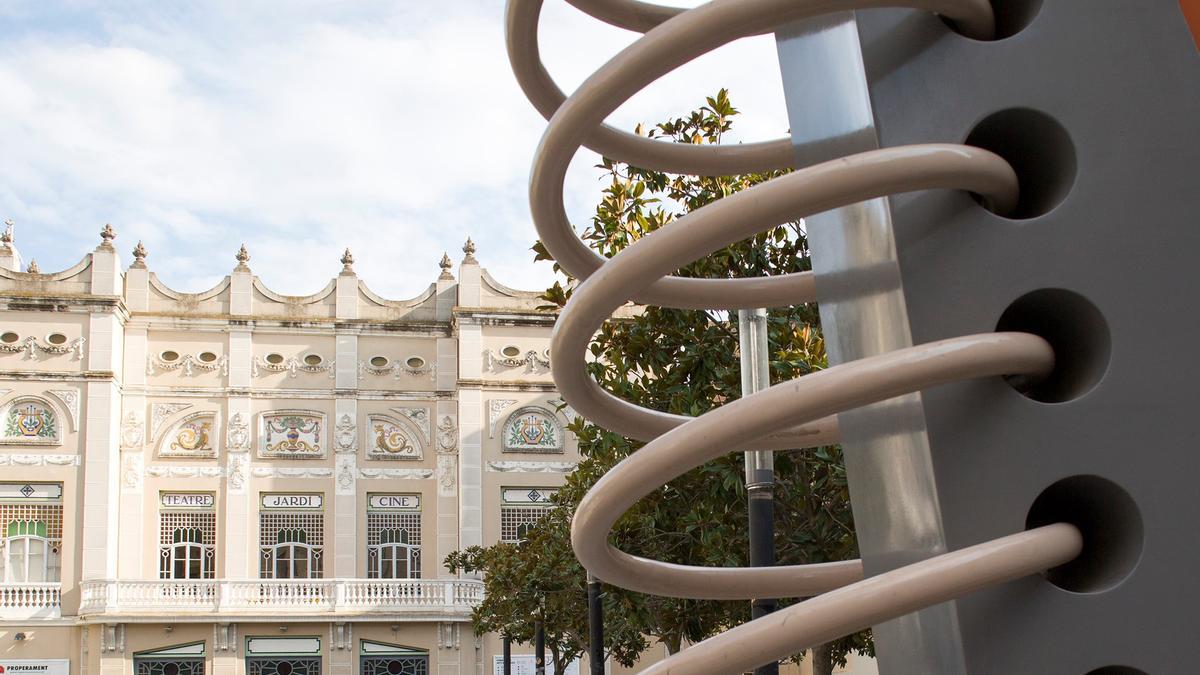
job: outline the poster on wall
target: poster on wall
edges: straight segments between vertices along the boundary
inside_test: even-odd
[[[511,658],[511,675],[535,675],[535,657],[531,655],[519,655],[513,654]],[[493,675],[504,675],[504,661],[502,655],[496,655],[494,659]],[[576,660],[568,664],[563,675],[579,675],[580,669],[580,661]],[[558,675],[555,671],[553,663],[547,653],[547,661],[545,671],[545,675]]]
[[[0,655],[0,675],[70,675],[70,661],[65,659],[6,659]]]

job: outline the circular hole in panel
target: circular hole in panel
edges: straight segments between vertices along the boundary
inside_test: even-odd
[[[59,333],[52,333],[47,336],[47,342],[53,345],[61,345],[67,343],[67,336],[63,334]]]
[[[164,675],[179,675],[179,665],[175,663],[169,663],[164,666],[163,671],[162,671]]]
[[[417,356],[413,356],[406,359],[406,364],[409,368],[413,369],[417,369],[421,368],[425,366],[426,362],[423,358]]]
[[[397,660],[392,660],[387,663],[386,669],[389,675],[401,675],[404,670],[403,664]]]
[[[162,352],[161,351],[160,356],[161,360],[165,362],[173,362],[178,360],[180,356],[179,356],[178,352],[171,350],[166,350]]]
[[[1072,523],[1081,531],[1084,543],[1083,551],[1075,560],[1044,572],[1045,579],[1065,590],[1078,593],[1101,592],[1117,585],[1132,572],[1140,558],[1143,545],[1143,525],[1138,507],[1128,493],[1112,481],[1093,475],[1077,475],[1057,481],[1041,493],[1033,503],[1026,520],[1027,529],[1062,522]]]
[[[284,358],[281,354],[277,353],[269,353],[265,358],[266,361],[271,364],[276,365],[280,364],[284,362]]]
[[[0,341],[7,343],[14,343],[19,340],[19,336],[17,333],[9,331],[2,334],[0,334]]]
[[[374,367],[381,368],[387,366],[389,363],[389,359],[383,356],[375,356],[370,359],[370,364]]]
[[[1082,396],[1099,382],[1108,367],[1111,345],[1108,325],[1102,314],[1089,300],[1078,294],[1064,289],[1042,289],[1022,295],[1003,312],[996,327],[997,332],[1015,331],[1035,334],[1047,340],[1054,349],[1056,363],[1053,371],[1048,377],[1036,381],[1020,375],[1006,378],[1010,385],[1028,397],[1041,402],[1063,402]]]
[[[276,671],[277,675],[291,675],[293,671],[293,667],[292,664],[285,661],[286,662],[280,662],[276,667]]]
[[[520,348],[515,345],[506,345],[501,350],[501,354],[506,357],[510,358],[514,358],[520,356]]]
[[[965,144],[989,150],[1009,162],[1018,176],[1020,196],[1015,210],[1003,217],[1015,219],[1029,219],[1049,212],[1064,200],[1074,183],[1077,169],[1074,145],[1066,130],[1054,119],[1042,112],[1025,108],[1015,108],[993,113],[978,123],[965,139]],[[990,204],[975,195],[976,201],[992,211]]]
[[[1001,40],[1015,35],[1023,30],[1031,24],[1041,10],[1043,0],[991,0],[996,24],[994,40]],[[950,28],[958,32],[956,25],[950,20],[942,19]]]
[[[1108,666],[1090,671],[1085,675],[1148,675],[1144,671],[1134,668],[1126,666]]]
[[[201,352],[198,356],[198,359],[202,362],[206,363],[210,363],[215,362],[218,358],[216,354],[210,351]]]
[[[317,354],[309,354],[304,357],[304,364],[311,366],[317,366],[323,364],[323,357]]]

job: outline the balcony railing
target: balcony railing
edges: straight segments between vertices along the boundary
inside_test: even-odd
[[[121,615],[173,615],[201,613],[260,615],[285,611],[290,615],[350,614],[355,615],[386,614],[401,617],[405,614],[465,617],[483,598],[482,583],[474,580],[356,579],[263,580],[121,580],[85,581],[81,583],[80,615],[102,614]]]
[[[12,619],[57,618],[61,616],[61,582],[47,582],[45,583],[0,583],[0,619]]]

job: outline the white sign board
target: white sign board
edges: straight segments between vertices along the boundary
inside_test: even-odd
[[[534,655],[515,655],[511,657],[511,675],[536,675]],[[504,660],[502,655],[496,655],[494,659],[493,675],[504,675]],[[566,667],[564,675],[579,675],[580,667],[580,660],[575,660]],[[558,675],[554,669],[554,665],[547,651],[545,673],[547,675]]]
[[[172,492],[165,492],[160,494],[161,505],[165,508],[214,508],[215,500],[213,493],[194,493]]]
[[[8,659],[0,656],[0,675],[70,675],[70,661],[65,659]]]
[[[321,493],[291,493],[287,494],[271,493],[261,494],[261,503],[263,508],[268,510],[287,509],[299,509],[306,510],[321,509],[323,502],[323,497]]]
[[[369,494],[369,508],[379,511],[396,510],[416,510],[420,508],[420,496],[416,494]]]
[[[17,483],[0,483],[0,499],[25,500],[59,500],[62,496],[62,484],[32,483],[19,482]]]
[[[504,488],[502,492],[502,498],[504,503],[513,504],[537,504],[548,503],[550,499],[558,490],[557,488],[537,487],[524,487],[520,488]]]

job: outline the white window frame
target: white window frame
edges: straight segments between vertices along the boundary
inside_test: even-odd
[[[272,545],[271,572],[271,579],[313,579],[322,578],[323,569],[313,574],[322,553],[322,546],[307,543],[308,535],[307,531],[300,528],[288,528],[279,532],[293,534],[303,539],[283,541],[278,539],[276,544]],[[304,575],[298,575],[298,565],[303,562],[306,569]],[[280,575],[281,568],[286,571],[286,575]]]
[[[401,541],[382,542],[368,546],[372,553],[368,558],[374,568],[368,572],[371,578],[386,579],[414,579],[420,576],[414,576],[414,569],[419,558],[421,545],[409,543],[411,534],[404,528],[388,528],[380,532],[381,538],[385,533],[396,532],[403,534]],[[404,564],[404,575],[397,574],[397,564],[401,559],[402,553]],[[385,562],[390,563],[392,574],[385,574]],[[389,553],[391,558],[385,557],[385,553]]]
[[[5,532],[4,545],[4,573],[3,578],[6,583],[45,583],[59,581],[51,578],[50,554],[51,544],[49,537],[29,533],[28,530],[23,534],[10,535]],[[40,579],[30,579],[31,563],[35,558],[30,553],[34,544],[40,545],[41,550]],[[13,521],[13,524],[24,523],[29,527],[42,521]],[[22,572],[19,579],[15,573],[18,569]],[[21,551],[15,551],[19,542]],[[43,529],[48,526],[42,523]]]
[[[160,552],[166,563],[165,577],[161,575],[163,571],[160,567],[160,578],[176,580],[212,579],[215,574],[215,546],[204,544],[202,529],[194,526],[173,527],[171,543],[162,545]],[[191,564],[194,560],[199,562],[198,576],[193,576]],[[181,534],[185,537],[194,531],[200,540],[174,537]],[[179,562],[183,562],[183,572],[181,576],[177,571]]]

